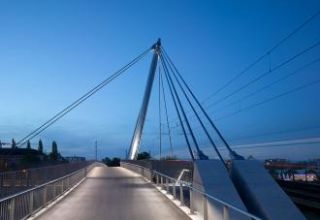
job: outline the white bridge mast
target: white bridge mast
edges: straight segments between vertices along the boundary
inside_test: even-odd
[[[152,89],[153,82],[155,77],[156,69],[159,56],[161,43],[160,38],[152,47],[154,53],[151,64],[149,72],[149,74],[146,87],[142,104],[138,118],[136,124],[133,136],[131,141],[130,150],[128,157],[128,159],[132,160],[136,159],[140,144],[141,138],[147,112],[149,102]]]

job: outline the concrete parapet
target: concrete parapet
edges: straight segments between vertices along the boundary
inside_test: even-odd
[[[198,189],[212,196],[230,204],[246,212],[246,208],[236,190],[228,174],[228,172],[223,164],[220,160],[198,160],[194,162],[193,181],[193,187]],[[208,220],[215,219],[250,219],[238,212],[234,211],[230,209],[226,209],[223,205],[217,202],[210,199],[205,198],[201,193],[192,191],[191,202],[192,209],[201,213],[205,217],[203,218]]]
[[[250,212],[264,219],[277,220],[281,219],[285,219],[296,220],[305,219],[302,214],[290,199],[283,191],[274,180],[263,166],[261,162],[254,160],[234,160],[232,163],[231,173],[231,177],[242,199],[245,203],[249,211]]]

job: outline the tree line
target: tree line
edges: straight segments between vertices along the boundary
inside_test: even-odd
[[[48,156],[48,159],[56,161],[56,160],[63,159],[63,158],[59,152],[58,150],[58,146],[56,141],[53,141],[51,147],[51,151],[48,155],[44,153],[44,146],[42,141],[41,138],[38,142],[38,144],[37,151],[41,154],[45,156]],[[12,138],[11,143],[11,149],[19,149],[14,138]],[[31,149],[36,150],[34,149],[33,149],[29,140],[27,142],[26,149],[31,150]],[[0,140],[0,147],[1,149],[3,145],[4,145]]]

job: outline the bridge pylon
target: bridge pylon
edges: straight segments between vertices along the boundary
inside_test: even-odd
[[[146,86],[144,94],[143,100],[139,114],[137,119],[133,136],[131,141],[129,155],[128,154],[128,159],[132,160],[136,159],[140,144],[144,125],[147,112],[153,84],[156,72],[157,65],[160,53],[161,41],[161,39],[157,39],[159,40],[152,46],[153,52],[153,57],[152,59]]]

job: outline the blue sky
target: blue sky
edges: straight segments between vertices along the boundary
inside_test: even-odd
[[[320,136],[320,101],[319,96],[320,86],[317,84],[246,110],[242,109],[297,87],[320,79],[318,62],[289,78],[245,99],[244,97],[306,64],[320,57],[320,47],[315,48],[284,67],[231,97],[214,106],[212,104],[266,71],[320,40],[320,15],[268,56],[250,71],[212,98],[205,99],[318,10],[320,9],[320,1],[134,1],[2,1],[0,3],[0,80],[1,84],[0,131],[0,140],[7,142],[14,138],[18,140],[60,110],[154,43],[159,36],[162,40],[163,45],[200,100],[206,100],[204,104],[228,141],[233,145],[240,145],[237,150],[246,156],[252,154],[258,158],[277,157],[285,157],[294,159],[320,157],[319,143],[309,142]],[[99,144],[99,156],[123,156],[129,145],[140,106],[152,54],[149,55],[116,81],[109,85],[31,142],[36,142],[42,137],[49,152],[52,139],[57,141],[61,152],[65,155],[83,155],[89,158],[94,155],[93,145],[96,139]],[[157,83],[155,83],[141,148],[156,155],[158,151],[159,134],[157,112]],[[177,155],[187,158],[186,149],[179,129],[174,129],[174,149]],[[306,140],[302,143],[275,147],[265,146],[240,148],[245,145],[289,140]],[[199,133],[201,145],[210,156],[215,157],[203,136]],[[173,121],[176,117],[171,106],[169,116]],[[164,148],[168,150],[166,140]]]

